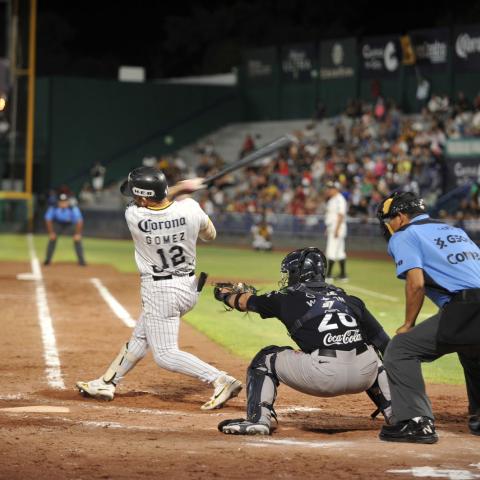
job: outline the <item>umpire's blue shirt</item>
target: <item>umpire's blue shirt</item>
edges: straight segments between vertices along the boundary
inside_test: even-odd
[[[462,229],[432,220],[426,213],[415,217],[406,225],[393,234],[389,241],[388,252],[395,260],[397,277],[405,280],[407,271],[414,268],[421,268],[424,272],[426,294],[437,306],[441,307],[450,300],[454,293],[467,289],[480,288],[480,250]]]
[[[83,219],[82,215],[79,208],[75,206],[64,208],[57,207],[52,206],[48,208],[48,209],[44,217],[46,221],[52,221],[57,223],[66,224],[76,224]]]

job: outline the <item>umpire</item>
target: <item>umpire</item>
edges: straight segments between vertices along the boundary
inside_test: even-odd
[[[56,229],[59,234],[73,234],[74,246],[79,265],[84,266],[86,265],[84,257],[82,242],[83,218],[81,211],[76,205],[71,205],[70,200],[67,194],[61,193],[58,198],[56,205],[48,208],[44,218],[49,238],[44,265],[50,265],[56,247],[57,237]]]
[[[310,247],[291,252],[282,260],[281,269],[284,276],[283,289],[262,295],[244,291],[237,293],[221,284],[215,288],[215,298],[223,302],[231,309],[256,312],[263,318],[275,317],[281,320],[301,350],[294,350],[289,347],[270,346],[264,348],[254,357],[247,371],[247,419],[235,419],[222,421],[218,427],[221,432],[228,434],[270,434],[272,416],[275,420],[274,403],[279,384],[283,383],[298,391],[320,397],[329,397],[366,391],[378,408],[374,415],[381,410],[388,422],[391,410],[386,374],[379,357],[372,344],[383,352],[389,340],[388,336],[360,299],[346,294],[343,290],[325,282],[326,257],[318,248]]]
[[[388,242],[388,251],[395,261],[397,277],[405,280],[406,311],[404,324],[398,328],[385,353],[384,362],[391,390],[394,425],[384,425],[380,433],[380,439],[395,442],[434,443],[438,441],[431,404],[427,395],[421,369],[421,363],[434,361],[446,353],[457,352],[465,374],[470,416],[468,424],[471,433],[480,436],[480,249],[463,230],[432,219],[426,213],[423,201],[411,192],[393,193],[381,202],[377,213],[384,235]],[[424,302],[425,294],[439,307],[439,312],[416,326],[415,322]]]

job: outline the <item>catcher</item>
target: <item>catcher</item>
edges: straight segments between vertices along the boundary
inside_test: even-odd
[[[274,405],[278,384],[283,383],[298,391],[319,397],[329,397],[366,391],[377,407],[372,417],[382,412],[388,424],[391,416],[390,394],[386,374],[376,349],[383,353],[389,341],[388,335],[359,298],[346,294],[344,290],[325,282],[325,275],[327,262],[324,253],[317,248],[309,247],[291,252],[282,260],[281,269],[283,277],[280,290],[259,296],[254,288],[245,284],[217,283],[214,289],[214,297],[225,304],[228,309],[256,312],[263,318],[277,317],[285,324],[289,334],[299,347],[300,352],[289,347],[269,346],[262,349],[253,359],[247,371],[247,419],[226,420],[217,425],[220,431],[227,434],[269,435],[272,430],[272,417],[276,420]]]

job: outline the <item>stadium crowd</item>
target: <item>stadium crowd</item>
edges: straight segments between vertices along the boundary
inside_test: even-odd
[[[374,216],[379,201],[393,191],[399,189],[412,191],[422,196],[428,205],[433,205],[445,188],[444,148],[447,139],[468,136],[480,136],[480,95],[470,104],[460,92],[456,101],[451,103],[446,96],[434,95],[418,116],[404,116],[393,102],[384,101],[381,96],[373,106],[356,101],[350,101],[344,114],[331,120],[334,133],[332,141],[320,138],[314,121],[302,131],[293,132],[299,140],[287,149],[236,176],[224,177],[215,184],[215,188],[203,194],[202,205],[211,213],[228,212],[273,214],[286,213],[298,216],[323,214],[325,204],[321,188],[330,180],[338,181],[349,205],[349,216],[365,218]],[[208,177],[223,166],[223,159],[216,153],[213,144],[200,153],[195,175]],[[461,211],[463,219],[480,217],[478,185],[473,185],[470,197],[463,200]],[[244,155],[246,144],[252,150],[255,146],[251,137],[246,139],[239,156]]]
[[[324,214],[325,204],[323,186],[330,180],[338,181],[349,206],[349,216],[363,219],[373,217],[380,200],[396,189],[409,190],[422,196],[428,205],[433,205],[439,196],[445,193],[445,172],[444,151],[446,139],[480,135],[480,94],[470,103],[460,91],[453,102],[446,95],[433,94],[418,115],[403,115],[394,103],[381,97],[372,105],[356,100],[349,101],[343,114],[328,120],[332,134],[328,140],[320,136],[318,124],[314,119],[301,131],[293,132],[299,141],[243,171],[220,178],[212,189],[201,193],[200,202],[209,215],[227,212],[259,214],[273,217],[277,214],[286,213],[299,217]],[[144,159],[144,164],[156,165],[164,171],[170,183],[189,176],[209,177],[225,165],[225,160],[216,152],[214,143],[210,141],[197,148],[198,162],[192,166],[176,156],[149,157]],[[458,221],[480,217],[479,187],[475,183],[469,197],[462,200]],[[238,155],[242,157],[257,146],[258,136],[247,135]]]

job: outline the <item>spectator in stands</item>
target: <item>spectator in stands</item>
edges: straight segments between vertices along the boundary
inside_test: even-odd
[[[340,181],[342,191],[351,204],[349,214],[358,217],[374,216],[378,202],[393,191],[407,188],[418,192],[432,205],[443,191],[445,181],[444,152],[447,140],[473,134],[480,135],[480,113],[476,125],[472,114],[449,112],[448,99],[444,95],[433,94],[430,106],[414,117],[404,116],[392,100],[378,99],[377,105],[382,104],[383,112],[375,111],[375,106],[364,104],[358,100],[350,101],[345,115],[337,117],[333,123],[333,138],[327,142],[328,135],[317,136],[317,130],[325,127],[317,125],[297,132],[299,142],[278,152],[262,162],[232,175],[228,182],[215,184],[217,188],[208,192],[215,213],[232,212],[259,214],[268,208],[273,215],[287,213],[299,216],[303,225],[310,224],[310,214],[314,219],[325,211],[325,199],[316,193],[329,181],[336,179]],[[207,176],[218,170],[221,159],[216,153],[207,155],[203,152],[196,167],[198,176]]]
[[[106,172],[106,168],[99,162],[96,162],[90,171],[91,177],[91,182],[93,189],[96,194],[103,190],[104,186],[104,181]]]
[[[246,155],[254,150],[255,150],[255,142],[251,134],[249,133],[248,133],[245,138],[240,152],[240,158],[242,158]]]
[[[79,203],[83,206],[90,206],[95,204],[95,193],[92,186],[87,182],[85,182],[82,188],[79,193]]]
[[[258,224],[254,224],[251,228],[252,240],[252,246],[255,250],[264,251],[272,251],[273,247],[272,242],[272,238],[273,228],[266,220],[264,215],[262,219]]]
[[[457,94],[456,102],[455,100],[453,107],[453,111],[454,115],[458,115],[462,113],[467,111],[471,111],[472,108],[470,104],[463,91],[459,91]]]

